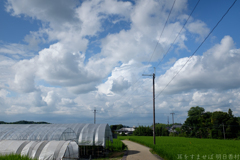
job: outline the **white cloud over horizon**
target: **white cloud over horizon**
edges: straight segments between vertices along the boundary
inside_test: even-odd
[[[89,118],[93,116],[92,111],[95,106],[98,111],[98,118],[104,123],[124,123],[124,117],[132,115],[128,120],[135,124],[144,123],[142,119],[151,117],[152,95],[152,77],[142,77],[142,73],[152,73],[154,67],[162,58],[170,46],[173,45],[170,55],[157,70],[156,77],[156,112],[162,113],[165,118],[171,111],[175,111],[178,120],[184,122],[188,110],[191,106],[202,105],[206,111],[214,111],[218,110],[227,111],[228,108],[232,108],[234,114],[240,117],[239,102],[240,75],[238,75],[240,66],[240,48],[236,47],[239,42],[230,35],[226,34],[222,37],[217,37],[220,41],[205,48],[191,58],[187,64],[160,96],[159,93],[186,62],[190,56],[189,52],[202,41],[211,29],[203,20],[192,17],[174,44],[172,43],[188,17],[190,8],[188,0],[177,1],[161,38],[159,38],[173,1],[143,1],[91,0],[80,2],[76,0],[67,1],[39,1],[24,0],[20,2],[16,0],[7,0],[4,5],[7,13],[14,17],[41,22],[37,31],[30,31],[18,44],[0,42],[0,100],[1,114],[20,116],[28,114],[45,117],[51,116],[56,118],[55,122],[68,123],[68,120],[60,119],[61,116],[72,117]],[[161,117],[158,122],[166,123]],[[155,52],[153,52],[157,42],[158,42]]]

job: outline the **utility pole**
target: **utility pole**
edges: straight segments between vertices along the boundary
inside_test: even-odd
[[[169,125],[169,115],[168,117],[168,127]]]
[[[224,122],[223,124],[223,128],[224,140],[225,138],[225,133],[224,126]]]
[[[155,71],[156,73],[155,68],[154,66],[154,73],[152,74],[142,74],[142,76],[152,76],[153,78],[153,142],[155,146]]]
[[[172,120],[174,126],[174,114],[176,113],[171,112],[173,113],[169,113],[172,114]]]
[[[94,109],[94,124],[96,124],[96,111],[97,111],[95,106]]]

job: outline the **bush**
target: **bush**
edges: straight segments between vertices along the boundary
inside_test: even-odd
[[[108,148],[107,149],[114,151],[120,151],[124,150],[127,146],[123,143],[122,142],[120,139],[113,139],[113,143],[108,143],[110,144]]]

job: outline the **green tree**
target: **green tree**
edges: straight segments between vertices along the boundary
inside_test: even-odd
[[[182,127],[183,133],[185,135],[189,137],[206,138],[216,138],[220,139],[224,138],[224,132],[226,138],[237,138],[240,134],[240,128],[239,119],[232,114],[232,110],[230,109],[229,108],[228,112],[216,111],[212,113],[210,112],[204,112],[204,108],[196,106],[197,107],[191,107],[189,111],[188,112],[188,117]]]
[[[232,113],[232,111],[229,107],[228,114],[231,118],[234,117]]]
[[[210,138],[211,136],[211,131],[212,125],[211,121],[212,113],[210,112],[205,112],[204,114],[203,112],[199,118],[199,124],[200,122],[198,132],[199,138]]]
[[[225,137],[228,138],[236,138],[238,137],[238,133],[240,130],[240,126],[238,122],[238,118],[234,117],[234,114],[233,116],[232,112],[230,108],[228,111],[228,113],[219,111],[213,112],[212,118],[212,122],[214,131],[213,135],[212,133],[213,138],[222,138],[224,137],[223,134],[225,131]],[[217,136],[216,134],[216,129],[218,132]],[[220,133],[221,131],[222,135]]]
[[[200,116],[203,112],[204,114],[205,109],[201,107],[197,106],[195,107],[191,107],[189,111],[188,112],[188,116],[191,117],[196,116]]]
[[[186,135],[190,137],[197,137],[201,138],[201,134],[202,135],[198,130],[200,129],[201,125],[201,117],[205,110],[204,109],[204,108],[197,106],[195,107],[191,107],[189,111],[188,112],[188,117],[182,127],[183,130]]]
[[[138,129],[137,127],[133,133],[133,135],[138,136],[152,136],[153,135],[153,131],[149,126],[145,127],[147,126],[139,126]]]
[[[112,132],[116,131],[114,130],[118,130],[124,127],[123,126],[122,124],[118,124],[116,125],[111,125],[110,127]]]
[[[239,120],[235,117],[230,117],[226,122],[226,137],[229,138],[237,138],[239,134],[238,132],[240,131],[240,127],[238,121]]]
[[[211,118],[212,126],[213,124],[212,133],[212,138],[216,138],[221,139],[225,136],[222,134],[227,131],[226,130],[224,127],[224,132],[223,131],[223,126],[224,124],[226,128],[226,123],[229,118],[230,118],[228,113],[220,111],[216,111],[214,112],[213,113]]]

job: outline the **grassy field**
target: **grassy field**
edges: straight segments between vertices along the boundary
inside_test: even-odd
[[[31,159],[26,156],[16,155],[13,154],[9,155],[0,155],[0,160],[34,160],[36,159]]]
[[[238,140],[227,140],[205,139],[190,138],[180,137],[156,137],[156,145],[153,145],[153,137],[143,136],[124,136],[117,138],[120,139],[128,139],[139,143],[149,147],[153,149],[153,151],[166,160],[176,160],[180,159],[185,160],[209,160],[207,159],[216,160],[240,160],[240,141]]]

